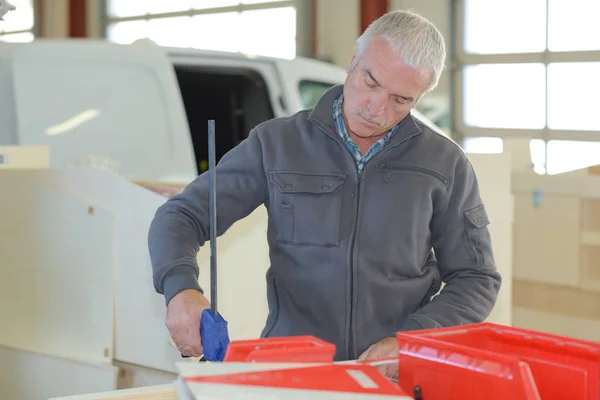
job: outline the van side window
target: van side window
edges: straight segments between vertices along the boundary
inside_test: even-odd
[[[262,122],[274,118],[274,113],[269,96],[267,85],[261,74],[251,68],[237,68],[175,65],[175,70],[184,104],[190,129],[193,146],[199,174],[207,170],[208,152],[208,139],[207,123],[209,119],[214,119],[216,132],[215,139],[216,157],[217,161],[226,153],[246,138],[251,129]]]
[[[305,108],[310,108],[314,107],[318,100],[327,90],[331,88],[335,84],[315,81],[303,80],[299,84],[299,90],[302,102]]]

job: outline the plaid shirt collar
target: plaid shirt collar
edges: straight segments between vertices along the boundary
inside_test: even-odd
[[[350,151],[356,161],[359,173],[362,171],[366,162],[383,149],[389,142],[398,129],[398,125],[394,126],[386,135],[372,145],[371,147],[365,155],[363,155],[358,147],[351,138],[346,128],[342,115],[343,92],[338,99],[334,101],[333,108],[333,118],[336,130]]]

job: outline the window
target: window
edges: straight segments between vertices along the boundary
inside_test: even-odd
[[[551,63],[548,67],[548,125],[549,129],[600,131],[600,119],[598,115],[598,94],[600,90],[600,62],[588,62],[586,63]]]
[[[204,0],[200,2],[192,0],[182,0],[163,2],[141,2],[137,0],[110,0],[108,8],[107,38],[111,41],[124,44],[128,44],[140,39],[147,38],[162,46],[193,48],[234,52],[291,59],[296,56],[296,11],[293,0],[285,1],[278,1],[276,6],[270,4],[275,0]]]
[[[600,91],[600,81],[596,78],[600,73],[600,26],[596,21],[600,11],[600,0],[464,0],[451,3],[456,7],[463,7],[453,13],[458,17],[454,24],[457,34],[462,34],[456,56],[458,83],[455,87],[458,106],[453,113],[457,134],[464,138],[465,152],[489,152],[506,151],[508,138],[524,139],[529,143],[531,159],[535,171],[542,174],[554,174],[600,164],[600,126],[597,110],[596,94]]]
[[[548,47],[550,51],[577,51],[600,50],[600,24],[598,24],[598,15],[600,15],[600,1],[596,0],[549,0],[548,17]]]
[[[464,139],[463,144],[463,148],[466,153],[483,154],[495,154],[503,152],[503,141],[501,138],[493,137],[469,137]]]
[[[544,50],[546,45],[545,35],[546,19],[546,0],[464,0],[464,52],[474,54],[489,54],[539,52]]]
[[[34,35],[33,31],[34,27],[34,5],[33,0],[10,0],[10,4],[14,5],[16,9],[7,13],[4,17],[4,21],[0,21],[0,41],[9,42],[30,42],[34,40]]]
[[[464,124],[470,126],[496,128],[508,128],[539,129],[544,127],[545,121],[545,69],[543,64],[487,64],[466,66],[463,71],[463,94]]]
[[[334,85],[332,84],[322,82],[308,81],[304,80],[299,83],[299,90],[303,106],[303,107],[308,108],[314,107],[321,96],[329,89]]]
[[[600,164],[600,142],[565,141],[557,140],[551,140],[546,143],[541,140],[532,140],[530,149],[533,164],[537,173],[558,174],[585,168]]]

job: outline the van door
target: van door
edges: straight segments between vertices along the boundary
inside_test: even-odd
[[[262,59],[252,59],[242,55],[213,54],[209,52],[197,50],[178,50],[172,49],[170,53],[180,88],[187,115],[193,145],[200,173],[207,169],[207,119],[215,119],[216,141],[215,145],[217,161],[226,153],[246,138],[252,128],[267,120],[291,114],[294,111],[289,108],[272,61]]]
[[[41,41],[3,47],[2,68],[11,67],[18,145],[50,145],[53,168],[89,162],[89,156],[96,157],[94,162],[105,162],[116,165],[120,173],[129,178],[189,182],[197,175],[185,112],[174,71],[165,52],[157,46],[140,44],[126,46],[97,41]]]

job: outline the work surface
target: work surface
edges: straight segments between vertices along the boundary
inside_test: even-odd
[[[89,394],[55,398],[49,399],[50,400],[102,400],[106,399],[115,400],[179,400],[175,388],[174,384],[167,384],[165,385],[159,385],[128,389]]]

